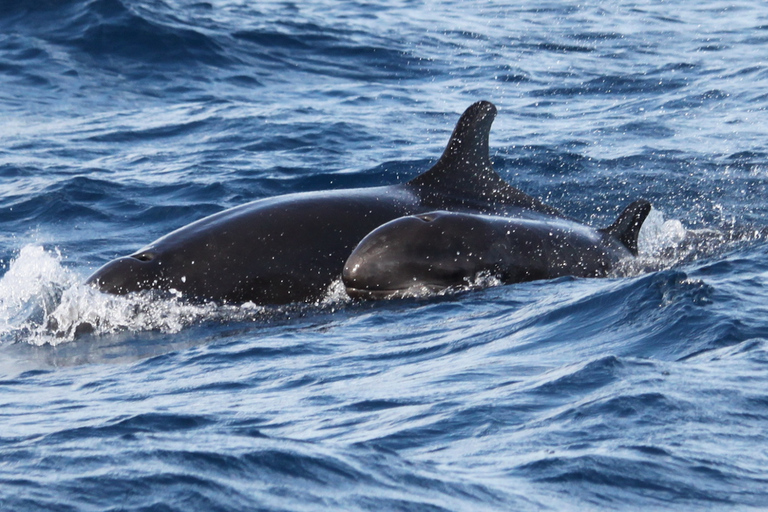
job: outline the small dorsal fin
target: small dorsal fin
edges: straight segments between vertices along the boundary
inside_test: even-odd
[[[560,216],[558,211],[508,184],[494,171],[489,154],[489,137],[490,129],[497,112],[496,106],[487,101],[478,101],[470,106],[461,116],[442,155],[432,168],[407,183],[418,189],[424,201],[440,207],[445,200],[459,201],[466,204],[481,205],[489,210],[498,205],[522,207],[535,211]]]
[[[636,257],[638,253],[637,239],[641,228],[652,207],[648,201],[640,199],[634,202],[624,209],[616,221],[610,226],[601,230],[603,232],[617,239]]]

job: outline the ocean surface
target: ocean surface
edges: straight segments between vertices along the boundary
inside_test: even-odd
[[[768,508],[768,6],[757,0],[445,2],[407,0],[278,2],[166,0],[1,0],[0,19],[0,511],[210,511],[747,510]],[[609,225],[628,202],[645,197],[655,208],[642,231],[640,257],[605,279],[560,279],[375,303],[350,301],[336,282],[319,303],[278,306],[191,304],[181,300],[105,296],[81,284],[99,266],[201,217],[250,201],[286,193],[402,183],[429,168],[439,156],[462,110],[482,98],[500,109],[490,135],[495,169],[510,183],[592,226]]]

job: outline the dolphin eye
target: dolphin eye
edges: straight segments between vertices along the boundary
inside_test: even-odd
[[[155,258],[155,254],[150,252],[145,252],[138,254],[130,256],[135,259],[143,262],[147,262],[151,261]]]

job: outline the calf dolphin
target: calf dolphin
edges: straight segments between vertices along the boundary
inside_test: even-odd
[[[470,106],[460,118],[441,157],[428,171],[405,183],[391,186],[290,194],[256,201],[214,214],[173,231],[132,254],[108,262],[85,281],[105,292],[119,294],[152,289],[179,291],[186,299],[275,304],[314,300],[323,296],[328,286],[339,274],[352,249],[369,232],[388,221],[406,215],[422,213],[437,209],[485,213],[502,213],[510,208],[559,216],[559,212],[509,185],[493,170],[489,155],[488,139],[496,108],[490,102],[480,101]]]
[[[348,258],[343,270],[342,278],[348,294],[354,298],[387,298],[439,291],[453,286],[468,285],[479,275],[490,275],[505,283],[514,283],[565,276],[590,277],[605,277],[620,259],[637,255],[637,235],[651,208],[647,201],[640,200],[630,204],[609,228],[595,229],[571,220],[522,209],[512,216],[486,215],[439,211],[404,217],[389,222],[374,230],[362,240]]]

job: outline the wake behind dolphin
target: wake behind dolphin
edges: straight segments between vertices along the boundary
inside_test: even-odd
[[[495,105],[481,100],[470,106],[460,118],[441,157],[432,168],[407,183],[389,186],[290,194],[256,201],[203,218],[164,236],[132,254],[109,262],[88,278],[87,282],[108,293],[123,294],[145,290],[173,290],[192,300],[211,300],[238,303],[250,301],[259,304],[279,304],[320,299],[333,280],[339,275],[349,254],[362,238],[378,226],[399,217],[437,210],[472,213],[501,214],[510,210],[524,210],[558,217],[559,212],[509,185],[492,169],[488,143],[490,128],[496,113]]]

